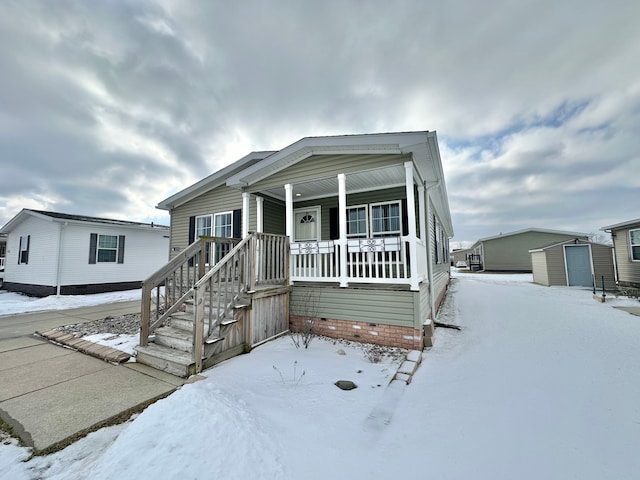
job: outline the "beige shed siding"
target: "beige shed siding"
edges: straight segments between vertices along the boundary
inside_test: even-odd
[[[545,252],[531,252],[532,264],[533,282],[544,285],[549,286],[548,272],[547,269],[546,256]]]
[[[606,245],[592,244],[591,247],[594,272],[596,279],[596,285],[601,289],[602,282],[602,278],[604,275],[604,284],[606,289],[613,289],[615,286],[615,276],[614,272],[612,248]]]
[[[189,245],[189,217],[194,216],[212,214],[242,209],[242,193],[238,190],[224,186],[220,186],[184,204],[177,207],[171,211],[171,251],[175,246],[184,249]],[[250,212],[250,221],[249,230],[255,230],[256,226],[256,204],[255,199],[253,196],[249,202]]]
[[[507,271],[532,271],[531,256],[529,250],[538,248],[555,243],[576,238],[572,236],[552,233],[536,232],[525,232],[520,234],[504,236],[505,237],[488,240],[483,242],[484,258],[484,270]]]
[[[614,231],[615,234],[614,241],[617,269],[618,269],[618,280],[624,284],[631,284],[640,285],[640,262],[631,260],[629,242],[629,229],[628,229]],[[635,227],[630,229],[633,230],[640,227]]]
[[[306,182],[313,179],[336,177],[338,173],[350,173],[370,169],[380,168],[396,164],[401,164],[412,159],[410,155],[395,155],[391,154],[379,155],[314,155],[253,185],[250,190],[256,192],[262,189],[291,184]]]
[[[563,245],[558,245],[546,250],[546,260],[549,285],[567,285],[567,281],[565,264],[564,247]]]
[[[414,316],[414,302],[419,301],[418,293],[406,290],[387,290],[379,288],[372,289],[362,288],[343,288],[331,286],[293,286],[291,294],[290,315],[313,316],[330,319],[378,323],[392,325],[413,327],[416,323]],[[310,295],[312,302],[307,301]],[[317,309],[312,305],[317,304]],[[315,316],[313,310],[317,310]]]

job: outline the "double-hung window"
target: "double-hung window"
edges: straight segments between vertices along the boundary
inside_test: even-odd
[[[220,237],[231,238],[233,235],[233,212],[226,212],[222,213],[215,214],[214,221],[214,236]]]
[[[212,236],[212,215],[205,215],[201,216],[197,216],[195,220],[195,237],[193,237],[197,239],[201,236]]]
[[[28,262],[29,253],[30,235],[26,236],[20,236],[19,247],[19,253],[18,264],[27,264]]]
[[[97,248],[97,263],[114,263],[117,261],[118,243],[118,236],[114,235],[98,235]]]
[[[630,247],[631,261],[640,261],[640,229],[629,230]]]
[[[368,236],[367,207],[366,205],[360,205],[347,208],[347,237],[356,238],[360,237],[365,238]]]
[[[402,231],[401,214],[401,203],[397,201],[395,202],[391,202],[372,204],[370,205],[371,231],[372,236],[388,236],[401,235]]]

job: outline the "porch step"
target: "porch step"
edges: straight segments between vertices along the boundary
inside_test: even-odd
[[[171,327],[191,333],[193,330],[193,323],[194,325],[193,317],[193,313],[180,312],[170,315],[171,321]]]
[[[195,366],[190,353],[180,351],[164,346],[154,344],[150,344],[145,347],[140,346],[136,347],[137,354],[136,357],[136,362],[147,365],[156,369],[163,371],[185,378],[195,373]]]
[[[190,352],[193,351],[192,336],[192,332],[184,330],[185,329],[175,328],[173,325],[169,327],[160,327],[155,330],[155,343],[158,345],[162,345],[174,349],[186,352]]]

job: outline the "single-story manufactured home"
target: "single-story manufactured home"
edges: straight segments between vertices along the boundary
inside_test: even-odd
[[[315,137],[306,137],[278,151],[254,152],[159,203],[158,208],[169,211],[171,220],[171,267],[144,283],[150,289],[162,284],[172,293],[175,280],[168,272],[203,264],[196,284],[178,287],[182,298],[170,299],[169,314],[181,300],[199,302],[197,290],[213,276],[247,263],[234,296],[243,297],[244,319],[255,323],[263,310],[279,312],[287,318],[283,328],[301,332],[311,328],[317,334],[371,343],[421,349],[430,339],[433,319],[449,284],[449,240],[453,231],[436,132],[415,132]],[[167,313],[142,326],[140,358],[150,352],[144,334],[163,324]],[[219,341],[210,332],[232,328],[208,314],[211,342]],[[267,304],[264,298],[269,287],[283,298]],[[197,240],[212,242],[201,250]],[[232,287],[211,286],[217,292]],[[180,274],[177,281],[183,286],[185,274]],[[236,237],[225,246],[224,238]],[[224,273],[224,279],[235,278],[232,274]],[[220,334],[226,341],[232,335]],[[200,355],[192,354],[196,363]]]
[[[556,285],[594,287],[600,289],[604,286],[607,291],[615,288],[615,277],[612,250],[611,246],[577,239],[573,239],[530,250],[533,272],[533,282],[547,286]]]
[[[588,234],[576,232],[551,230],[536,228],[530,228],[479,239],[471,248],[479,260],[480,269],[487,271],[532,272],[531,256],[529,251],[547,245],[577,238],[584,241],[588,241]]]
[[[468,255],[473,253],[473,250],[469,248],[470,249],[456,249],[451,252],[451,263],[453,266],[457,266],[459,262],[463,262],[468,265]]]
[[[602,230],[611,233],[614,245],[615,258],[617,274],[617,278],[619,285],[627,287],[640,288],[640,218],[603,227]]]
[[[35,296],[46,296],[54,294],[87,294],[140,288],[141,281],[165,263],[168,256],[169,230],[166,226],[28,209],[23,209],[0,230],[7,235],[4,287],[8,291],[20,292]]]
[[[6,245],[7,235],[4,233],[0,233],[0,287],[2,287],[4,276],[5,257],[6,251]]]

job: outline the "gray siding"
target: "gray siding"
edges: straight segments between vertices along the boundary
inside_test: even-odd
[[[349,155],[340,154],[336,155],[314,155],[253,185],[250,190],[256,192],[262,189],[282,186],[289,183],[293,184],[321,178],[335,177],[339,173],[348,173],[400,164],[411,160],[411,155],[396,155],[392,154],[380,155],[365,154],[359,155]]]
[[[367,322],[410,327],[421,326],[423,321],[415,318],[416,302],[419,302],[419,293],[406,290],[388,290],[381,288],[370,288],[365,287],[345,288],[324,285],[312,286],[293,286],[291,294],[290,314],[340,320]]]
[[[347,195],[347,206],[352,206],[389,201],[402,200],[406,198],[406,193],[405,188],[393,188],[390,189]],[[320,199],[294,202],[294,208],[302,208],[314,206],[321,206],[321,239],[326,240],[330,239],[330,208],[338,208],[338,196]]]
[[[629,228],[612,232],[615,234],[614,238],[615,254],[619,280],[622,284],[627,285],[640,286],[640,262],[631,260],[629,241]],[[640,227],[638,226],[630,229],[633,230]]]
[[[506,236],[482,242],[483,246],[484,262],[484,270],[503,271],[532,271],[531,257],[529,250],[575,238],[574,236],[551,233],[537,232],[526,232],[519,234]]]
[[[274,199],[266,198],[265,197],[263,205],[263,212],[264,232],[274,234],[283,235],[286,233],[285,226],[286,208],[284,203]]]
[[[220,186],[176,208],[171,211],[171,250],[175,247],[186,248],[189,244],[189,217],[194,216],[220,213],[238,209],[242,209],[242,193],[238,190],[224,186]],[[250,208],[250,221],[249,230],[255,231],[256,225],[256,202],[254,197],[251,197],[249,204]]]

